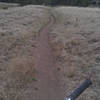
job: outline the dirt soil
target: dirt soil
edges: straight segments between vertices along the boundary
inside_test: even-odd
[[[0,100],[63,100],[68,95],[84,80],[90,76],[94,84],[88,89],[80,96],[79,100],[99,100],[100,96],[99,97],[100,91],[100,34],[100,10],[97,8],[88,8],[66,7],[55,7],[53,8],[41,6],[30,5],[30,6],[21,7],[8,9],[9,10],[0,10]]]

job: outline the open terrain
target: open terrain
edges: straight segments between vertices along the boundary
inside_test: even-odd
[[[35,56],[32,55],[34,55],[34,51],[36,47],[36,42],[38,35],[39,37],[39,32],[44,25],[48,23],[49,19],[49,17],[48,10],[44,8],[46,7],[36,6],[28,6],[24,7],[20,7],[6,10],[0,10],[0,100],[18,100],[17,98],[24,92],[22,91],[26,91],[28,85],[35,81],[36,79],[34,74],[36,73],[35,67],[35,61],[34,63]]]
[[[100,98],[99,93],[100,95],[100,9],[96,8],[87,8],[69,7],[56,7],[58,8],[54,8],[53,12],[52,12],[55,17],[56,21],[56,23],[52,29],[50,36],[50,41],[55,52],[57,57],[57,62],[59,65],[59,71],[60,69],[63,75],[62,81],[64,86],[65,91],[65,95],[67,95],[71,93],[82,81],[90,77],[93,82],[93,85],[86,91],[83,93],[79,99],[80,100],[89,100],[93,99],[95,100],[99,100]]]
[[[30,6],[21,7],[8,9],[9,10],[0,10],[0,100],[64,100],[65,96],[70,94],[81,82],[87,78],[91,78],[94,84],[82,94],[79,100],[99,100],[100,96],[99,97],[100,91],[100,34],[100,10],[97,8],[88,8],[66,7],[56,7],[52,8],[50,7],[30,5]]]

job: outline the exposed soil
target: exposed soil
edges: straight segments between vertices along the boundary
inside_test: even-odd
[[[48,34],[50,30],[54,23],[55,22],[53,17],[51,17],[51,19],[48,25],[45,26],[47,27],[45,27],[40,31],[40,35],[38,39],[36,44],[35,59],[35,68],[37,72],[36,77],[37,81],[35,85],[33,84],[33,86],[31,83],[31,85],[27,91],[29,90],[30,92],[25,93],[23,97],[26,97],[22,99],[25,100],[64,100],[64,97],[62,93],[63,93],[61,84],[59,83],[61,83],[59,79],[60,79],[59,72],[58,74],[57,69],[55,57],[49,43],[49,34]],[[35,86],[36,92],[37,93],[33,92],[32,91],[33,88],[34,90],[34,86]],[[33,93],[34,95],[31,94]]]
[[[59,81],[60,77],[58,73],[57,74],[57,69],[55,57],[49,43],[49,39],[48,35],[50,34],[48,34],[50,30],[50,27],[53,26],[54,22],[54,18],[52,17],[51,16],[51,20],[49,24],[40,32],[40,36],[37,44],[37,49],[36,53],[37,55],[36,62],[36,66],[38,69],[38,73],[37,77],[38,81],[37,86],[39,89],[39,93],[36,98],[39,98],[34,100],[41,100],[39,99],[44,100],[64,100],[64,96],[61,94],[63,93],[61,88],[60,79]]]

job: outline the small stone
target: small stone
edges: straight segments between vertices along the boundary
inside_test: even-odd
[[[39,90],[37,87],[33,88],[37,91]]]

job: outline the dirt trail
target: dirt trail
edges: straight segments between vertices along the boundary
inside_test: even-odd
[[[55,18],[51,17],[51,20],[47,26],[40,32],[40,36],[37,44],[37,51],[36,66],[39,70],[38,71],[38,75],[37,77],[39,81],[38,82],[39,93],[36,100],[64,100],[62,96],[62,92],[59,80],[59,77],[57,71],[56,65],[55,58],[53,54],[53,52],[49,44],[49,41],[48,34],[50,30],[50,29],[54,23],[54,19]]]
[[[64,100],[64,98],[61,85],[60,83],[61,83],[59,79],[60,79],[60,76],[57,70],[55,57],[51,48],[49,44],[49,35],[48,37],[51,27],[53,26],[54,22],[55,22],[53,17],[51,17],[51,19],[49,23],[41,30],[40,35],[37,41],[35,55],[35,59],[37,75],[36,76],[37,81],[36,82],[33,87],[33,84],[31,84],[29,89],[28,92],[25,92],[27,93],[23,95],[25,95],[23,99],[26,100]],[[35,86],[36,91],[32,90],[34,89]]]

